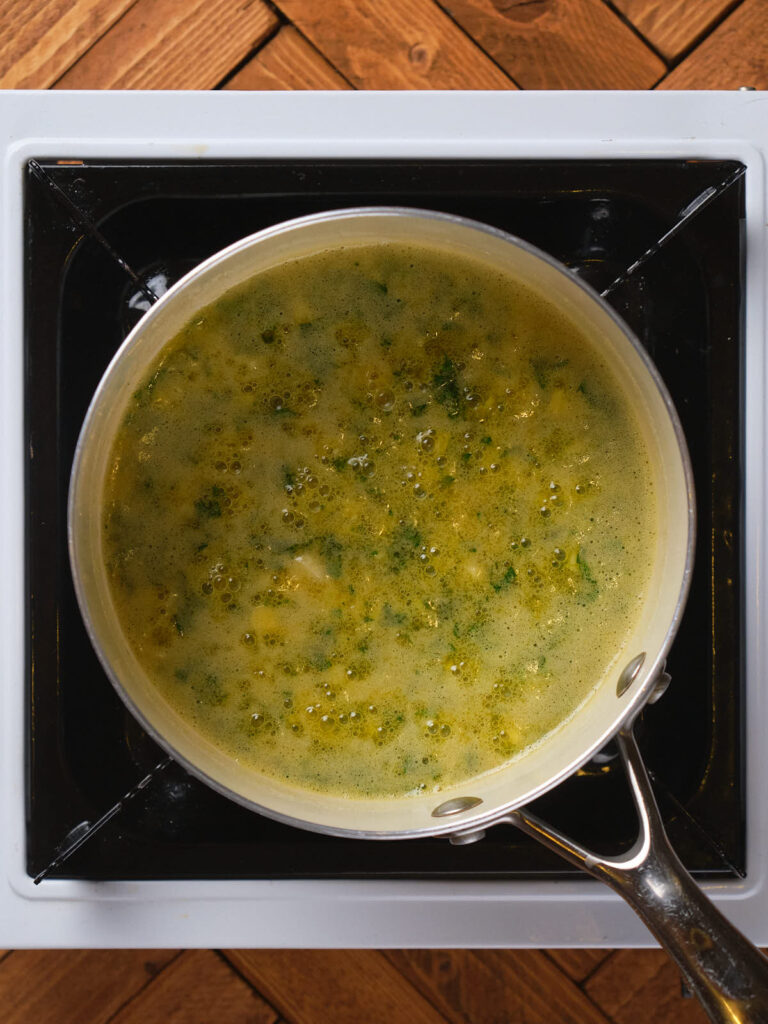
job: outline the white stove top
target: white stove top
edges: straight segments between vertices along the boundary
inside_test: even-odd
[[[0,92],[1,213],[0,476],[8,494],[0,509],[6,544],[0,581],[0,729],[0,943],[4,946],[195,946],[390,947],[653,946],[651,936],[617,896],[588,879],[563,882],[342,881],[88,882],[51,879],[35,887],[25,871],[24,738],[25,734],[24,565],[23,526],[24,461],[23,436],[22,172],[28,158],[141,157],[149,158],[346,157],[628,157],[737,159],[745,164],[747,218],[745,563],[747,818],[747,878],[704,885],[719,907],[756,943],[768,946],[768,764],[764,757],[768,727],[765,642],[768,626],[761,585],[766,571],[765,450],[766,160],[768,156],[768,93],[130,93]]]

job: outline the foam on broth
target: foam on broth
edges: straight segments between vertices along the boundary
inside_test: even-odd
[[[636,619],[650,578],[656,504],[646,448],[625,396],[584,335],[544,299],[476,261],[416,248],[383,244],[310,256],[259,275],[202,311],[163,349],[134,395],[114,444],[104,495],[104,541],[110,584],[123,630],[145,670],[177,712],[241,763],[304,788],[369,797],[434,790],[501,766],[547,736],[577,710],[620,652]]]

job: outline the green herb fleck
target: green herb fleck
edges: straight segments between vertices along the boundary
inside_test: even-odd
[[[384,624],[392,627],[404,625],[408,619],[405,613],[395,611],[387,602],[383,606],[381,619]]]
[[[591,382],[583,381],[578,385],[577,390],[584,398],[591,407],[597,409],[610,413],[613,408],[613,404],[609,396],[603,392],[595,388]]]
[[[214,706],[218,706],[226,702],[227,698],[227,694],[215,674],[209,673],[204,676],[200,682],[194,684],[193,688],[197,694],[199,699],[202,703]]]
[[[325,563],[325,568],[328,575],[333,578],[339,578],[342,574],[342,555],[343,547],[341,543],[332,536],[328,536],[321,538],[319,547],[320,553]]]
[[[390,568],[396,572],[400,570],[414,550],[423,542],[420,532],[413,525],[405,524],[397,527],[393,532],[391,542],[388,549],[390,560]]]
[[[458,372],[453,361],[445,354],[442,363],[432,377],[435,399],[443,405],[450,416],[458,416],[461,410],[461,394],[458,379]]]
[[[516,578],[516,571],[513,566],[510,565],[501,576],[491,579],[491,585],[494,591],[499,592],[505,590],[513,583]]]
[[[168,372],[168,368],[164,366],[160,366],[146,384],[141,387],[134,393],[133,397],[139,406],[146,406],[152,398],[155,389],[158,384]]]
[[[564,368],[569,363],[568,359],[553,360],[542,357],[538,357],[530,360],[534,375],[538,385],[543,390],[549,386],[552,375],[556,370]]]
[[[219,518],[222,514],[221,500],[225,495],[224,489],[215,484],[211,489],[195,502],[195,510],[200,518]]]
[[[595,599],[599,592],[599,585],[593,574],[589,565],[579,551],[576,560],[582,579],[586,585],[582,596],[586,599],[590,601]]]

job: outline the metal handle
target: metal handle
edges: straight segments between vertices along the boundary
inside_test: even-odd
[[[692,992],[698,997],[711,1020],[719,1024],[768,1024],[768,960],[718,911],[687,872],[669,843],[644,765],[630,726],[621,731],[616,738],[639,818],[639,836],[631,850],[616,859],[603,858],[576,843],[521,807],[503,818],[614,889],[626,900],[677,964]]]

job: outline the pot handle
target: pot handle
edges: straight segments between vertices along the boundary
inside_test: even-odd
[[[722,1024],[768,1024],[768,960],[713,905],[685,869],[668,841],[642,758],[630,725],[619,733],[616,739],[638,814],[640,835],[629,852],[615,859],[604,858],[584,848],[521,807],[503,818],[617,891],[635,911],[679,967],[689,988],[698,998],[712,1021]]]

